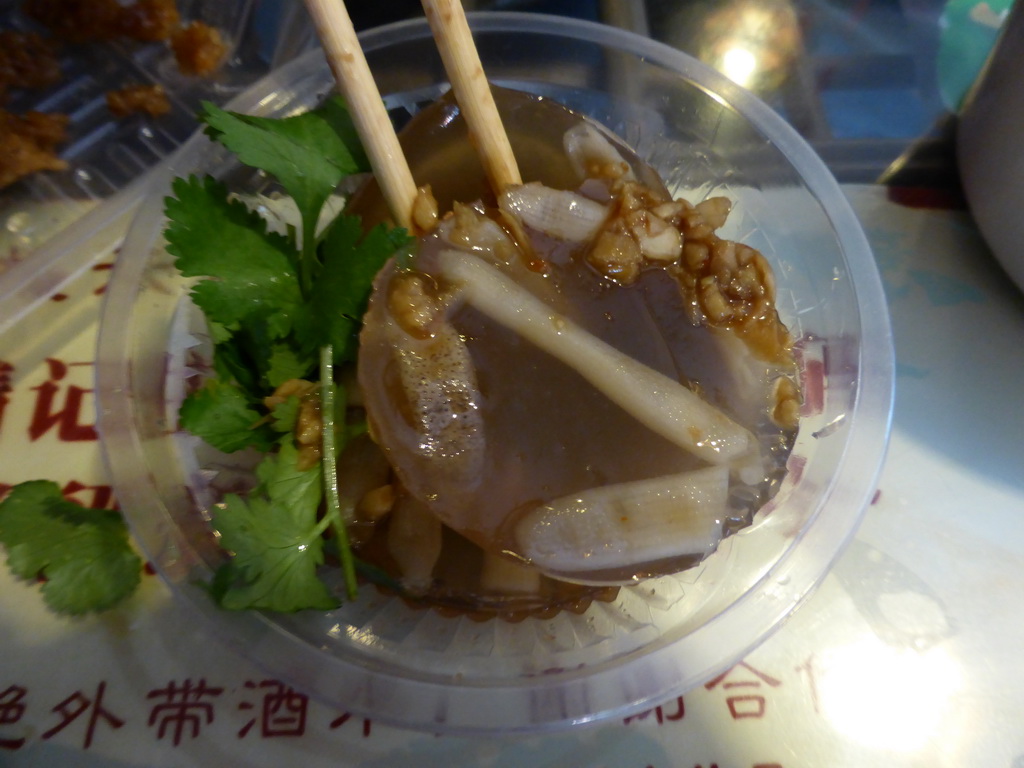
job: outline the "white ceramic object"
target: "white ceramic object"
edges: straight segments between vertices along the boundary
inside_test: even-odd
[[[1024,289],[1024,217],[1021,213],[1021,204],[1024,199],[1024,77],[1021,70],[1024,57],[1024,3],[1017,2],[1011,10],[989,61],[967,102],[960,119],[957,136],[957,153],[963,187],[972,213],[983,235],[997,258],[1018,286]]]

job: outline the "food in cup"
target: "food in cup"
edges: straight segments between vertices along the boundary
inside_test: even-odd
[[[575,179],[533,179],[494,198],[455,202],[434,230],[415,240],[380,223],[365,234],[351,210],[373,208],[357,194],[350,210],[321,222],[321,210],[346,172],[361,167],[343,106],[336,100],[284,124],[207,108],[208,131],[253,166],[268,156],[260,141],[288,139],[295,154],[270,170],[302,213],[301,221],[270,232],[265,220],[213,180],[179,180],[168,206],[167,246],[185,275],[202,278],[193,288],[193,300],[208,314],[212,364],[181,407],[182,425],[224,451],[255,447],[266,454],[246,495],[229,492],[209,511],[223,546],[234,554],[214,580],[213,593],[227,608],[331,608],[338,599],[315,575],[324,560],[340,561],[352,594],[357,573],[421,606],[508,618],[578,607],[613,594],[617,585],[690,567],[714,550],[721,538],[744,526],[779,485],[797,425],[800,399],[791,339],[775,312],[771,269],[758,251],[719,236],[731,206],[721,197],[691,203],[674,196],[607,131],[577,116],[545,151],[562,156]],[[294,137],[334,135],[326,158]],[[329,168],[314,184],[300,164],[318,160]],[[246,242],[247,267],[224,254]]]

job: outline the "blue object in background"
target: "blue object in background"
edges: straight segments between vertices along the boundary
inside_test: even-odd
[[[931,117],[917,92],[913,89],[848,89],[826,90],[819,95],[835,139],[847,139],[913,138],[926,132],[930,128]]]
[[[937,60],[939,91],[944,104],[952,111],[958,111],[966,95],[980,72],[998,37],[999,31],[1014,0],[950,0],[940,19],[941,39]]]

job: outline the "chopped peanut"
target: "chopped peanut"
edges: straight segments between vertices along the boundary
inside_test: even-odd
[[[599,235],[588,255],[588,260],[601,274],[620,283],[627,284],[634,282],[639,276],[643,257],[639,246],[634,238],[628,234],[608,230]]]
[[[629,166],[625,162],[605,161],[594,161],[589,164],[586,169],[586,177],[591,178],[608,179],[614,181],[622,178],[629,170]]]
[[[799,420],[801,401],[799,389],[796,383],[788,377],[784,376],[776,380],[774,392],[775,405],[771,415],[772,421],[778,426],[784,429],[796,429]]]
[[[264,405],[269,410],[287,401],[290,397],[295,396],[301,399],[313,393],[319,386],[311,381],[300,379],[289,379],[278,386],[272,395],[264,398]]]
[[[705,223],[713,230],[717,230],[724,225],[731,210],[732,203],[727,197],[712,197],[704,200],[696,205],[696,210],[700,213],[703,218]]]
[[[298,446],[299,452],[297,468],[303,470],[313,467],[320,461],[322,453],[322,438],[323,426],[319,400],[305,399],[301,401],[295,431],[295,440]]]
[[[665,221],[648,210],[634,212],[627,217],[627,222],[631,232],[638,244],[644,257],[658,261],[672,262],[678,259],[682,252],[683,244],[682,236],[678,229],[670,225]]]
[[[413,204],[411,215],[413,227],[420,233],[430,232],[437,224],[439,216],[437,201],[433,195],[431,186],[427,184],[418,188]]]
[[[694,272],[702,271],[710,258],[710,250],[708,245],[704,242],[687,240],[684,245],[683,250],[683,263],[686,268]]]
[[[649,209],[667,202],[661,194],[652,189],[637,182],[626,182],[622,186],[619,202],[621,209],[624,213],[641,209]]]
[[[294,434],[299,453],[296,467],[300,470],[306,470],[316,465],[321,459],[322,422],[319,399],[315,396],[319,389],[318,385],[310,381],[299,379],[291,379],[284,382],[275,389],[274,393],[264,399],[264,406],[270,410],[296,396],[300,401]]]
[[[724,295],[719,284],[714,278],[709,276],[704,278],[700,283],[699,296],[701,308],[713,324],[723,324],[733,319],[734,314],[729,302]]]
[[[683,217],[692,207],[686,200],[677,200],[659,204],[652,209],[653,213],[667,222],[678,228],[683,220]]]
[[[428,290],[427,279],[422,274],[407,272],[397,274],[391,282],[388,295],[389,309],[401,327],[414,338],[426,339],[431,336],[431,327],[437,318],[440,309],[439,302]]]
[[[681,259],[670,264],[670,271],[689,303],[694,321],[731,329],[761,358],[788,364],[792,360],[791,339],[774,310],[775,283],[771,267],[761,253],[746,245],[718,237],[714,231],[723,225],[731,210],[731,202],[725,197],[707,198],[695,207],[681,201],[661,204],[653,210],[666,223],[678,227],[682,238]]]

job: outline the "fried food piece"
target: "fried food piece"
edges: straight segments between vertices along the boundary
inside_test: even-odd
[[[173,34],[171,38],[171,46],[181,72],[187,75],[208,75],[217,69],[227,53],[227,46],[218,30],[200,21],[194,21]]]
[[[42,88],[56,83],[61,75],[56,44],[35,33],[24,33],[13,30],[0,30],[0,98],[7,88]]]
[[[23,177],[40,170],[64,170],[68,165],[56,155],[56,147],[67,139],[66,128],[69,119],[66,115],[29,112],[24,115],[16,115],[0,109],[0,190]]]
[[[141,41],[156,41],[169,39],[180,27],[180,17],[174,0],[139,0],[131,5],[123,6],[116,0],[26,0],[24,7],[26,14],[45,26],[58,38],[75,43],[124,37]]]
[[[118,117],[124,117],[136,113],[144,113],[156,117],[167,113],[172,109],[165,90],[159,83],[150,85],[135,85],[116,90],[108,91],[106,95],[107,106],[111,113]]]

